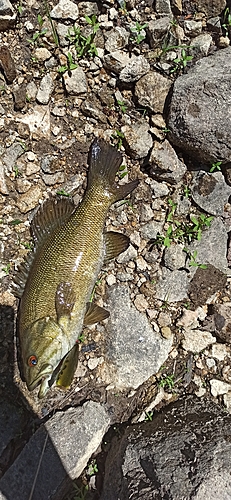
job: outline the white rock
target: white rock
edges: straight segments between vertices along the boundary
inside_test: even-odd
[[[127,250],[118,256],[117,261],[119,263],[125,263],[130,261],[131,260],[135,259],[137,256],[137,250],[130,244]]]
[[[71,94],[78,95],[86,93],[88,89],[86,76],[82,68],[78,67],[71,72],[71,76],[70,77],[67,71],[63,76],[64,81],[67,92]]]
[[[227,392],[229,393],[224,394],[223,398],[224,404],[229,412],[230,414],[231,412],[231,391]]]
[[[223,361],[228,354],[228,351],[226,345],[219,343],[217,343],[212,346],[211,354],[212,356],[213,357],[219,360],[219,361]]]
[[[135,299],[134,302],[136,308],[141,312],[145,312],[146,311],[148,307],[148,303],[143,294],[138,294]]]
[[[48,74],[46,74],[42,79],[36,96],[37,100],[40,104],[48,104],[51,95],[54,88],[54,84],[52,79],[50,75]]]
[[[50,138],[50,115],[49,106],[35,105],[32,111],[24,115],[18,116],[15,121],[21,122],[27,124],[31,133],[34,138],[39,138],[43,137]]]
[[[187,351],[193,352],[194,353],[198,353],[200,352],[210,345],[216,342],[216,338],[209,332],[204,331],[197,329],[188,329],[183,331],[184,339],[183,341],[182,339],[182,347]]]
[[[221,381],[217,379],[211,379],[210,382],[211,390],[211,394],[215,397],[217,397],[219,395],[223,395],[231,391],[231,385],[225,382]]]
[[[51,18],[56,19],[70,19],[74,21],[78,20],[79,14],[79,10],[77,4],[69,0],[60,0],[58,4],[54,7],[50,13]]]
[[[114,275],[113,274],[109,274],[106,278],[106,281],[109,286],[111,286],[115,284],[116,283],[116,279]]]
[[[50,51],[47,48],[43,47],[38,47],[35,51],[35,56],[38,61],[45,61],[51,57],[52,55]]]

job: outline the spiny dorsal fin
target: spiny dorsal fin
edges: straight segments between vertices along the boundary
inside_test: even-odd
[[[46,237],[56,229],[65,223],[73,212],[75,208],[74,203],[68,198],[64,198],[56,199],[48,198],[41,206],[36,213],[32,221],[31,226],[31,230],[36,247],[42,243]]]
[[[21,298],[23,294],[26,282],[27,281],[30,270],[31,265],[34,259],[35,253],[35,252],[31,251],[24,259],[24,260],[19,266],[15,276],[13,278],[12,290],[15,296],[19,298]]]
[[[105,247],[105,255],[104,262],[107,262],[112,259],[118,257],[119,254],[123,252],[128,248],[130,240],[127,236],[121,233],[113,232],[114,231],[110,231],[106,233],[105,233],[104,237]]]

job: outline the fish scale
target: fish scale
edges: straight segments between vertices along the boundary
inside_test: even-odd
[[[77,362],[78,349],[76,342],[84,324],[91,324],[108,317],[109,313],[96,305],[88,304],[95,283],[104,261],[117,256],[128,247],[129,239],[122,234],[110,232],[104,233],[105,218],[110,205],[128,195],[138,184],[137,180],[121,186],[113,182],[122,160],[122,156],[116,149],[102,140],[98,139],[93,142],[89,155],[90,165],[87,190],[82,202],[77,208],[67,200],[56,201],[48,200],[36,214],[31,226],[35,244],[35,252],[21,270],[21,274],[15,279],[16,287],[21,298],[19,309],[19,335],[24,378],[30,391],[40,384],[39,397],[43,397],[51,384],[57,379],[58,385],[68,387],[72,381]]]

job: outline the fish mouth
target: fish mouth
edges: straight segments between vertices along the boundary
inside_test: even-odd
[[[52,375],[53,371],[53,366],[49,364],[45,365],[44,365],[36,377],[32,382],[28,384],[28,389],[31,393],[40,383],[40,388],[38,396],[40,398],[44,397],[46,393],[50,386],[49,381]]]

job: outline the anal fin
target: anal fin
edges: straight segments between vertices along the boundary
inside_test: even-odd
[[[128,247],[130,242],[129,238],[125,235],[124,234],[111,231],[105,233],[104,237],[105,245],[105,262],[106,262],[114,258],[118,257],[119,254],[125,251]]]

